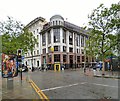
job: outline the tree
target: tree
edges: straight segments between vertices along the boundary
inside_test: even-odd
[[[33,35],[32,33],[27,30],[29,29],[25,29],[25,27],[19,22],[12,19],[14,18],[8,17],[8,20],[3,22],[0,22],[0,33],[2,37],[2,52],[8,54],[16,54],[18,48],[19,49],[23,49],[24,52],[28,52],[26,51],[33,49],[35,45],[36,43],[37,45],[37,40]]]
[[[26,39],[24,41],[24,45],[23,49],[26,51],[30,50],[32,57],[32,70],[33,68],[33,51],[36,43],[37,44],[38,44],[37,39],[34,37],[32,32],[28,32],[28,29],[24,29],[24,31],[23,35],[22,35],[17,39]],[[21,43],[21,45],[22,45],[22,44]],[[28,44],[29,44],[29,45],[28,46]]]
[[[92,14],[88,16],[89,20],[90,29],[88,35],[89,33],[89,40],[87,42],[87,46],[89,46],[85,49],[87,49],[87,53],[91,54],[89,55],[94,54],[92,55],[97,56],[101,58],[102,58],[103,64],[103,75],[105,70],[104,64],[104,61],[109,52],[115,52],[112,50],[116,50],[116,45],[118,44],[117,37],[116,33],[119,31],[120,23],[119,24],[120,20],[120,17],[119,19],[118,13],[120,9],[120,5],[118,4],[112,4],[110,8],[106,8],[102,3],[100,6],[93,10]]]

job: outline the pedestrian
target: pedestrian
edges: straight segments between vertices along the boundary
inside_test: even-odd
[[[110,65],[108,61],[107,66],[109,71],[110,69]]]
[[[100,63],[100,67],[99,71],[103,70],[102,69],[102,63]]]
[[[63,63],[62,68],[63,71],[65,67]]]
[[[86,72],[86,67],[83,68],[84,72],[85,74]]]

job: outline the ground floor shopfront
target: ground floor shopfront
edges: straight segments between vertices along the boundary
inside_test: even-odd
[[[94,60],[85,56],[86,55],[80,54],[69,53],[65,53],[55,52],[57,53],[52,53],[42,54],[41,57],[41,64],[42,62],[41,66],[43,67],[47,66],[48,68],[53,70],[54,69],[61,70],[62,68],[63,67],[67,69],[68,68],[78,68],[86,66],[84,65],[90,63],[92,60],[94,63]]]

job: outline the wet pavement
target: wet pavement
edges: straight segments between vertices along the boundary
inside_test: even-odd
[[[5,99],[17,99],[15,100],[20,99],[30,99],[28,100],[33,99],[39,99],[39,97],[31,86],[27,80],[28,77],[27,72],[25,73],[23,73],[23,79],[21,82],[20,76],[12,78],[2,78],[2,97],[3,101]]]
[[[98,68],[96,71],[92,69],[86,69],[86,73],[84,73],[88,76],[101,77],[105,78],[109,78],[120,79],[120,72],[116,71],[104,71],[104,76],[103,74],[102,76],[103,72],[98,70]],[[81,68],[81,70],[82,70],[82,69]]]

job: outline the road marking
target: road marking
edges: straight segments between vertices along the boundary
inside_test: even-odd
[[[93,83],[87,83],[90,84],[101,86],[112,87],[118,88],[118,86],[113,86],[101,84]]]
[[[42,92],[47,91],[56,90],[57,89],[70,87],[75,86],[81,84],[81,85],[86,84],[91,84],[101,86],[109,87],[113,87],[118,88],[117,86],[113,86],[101,84],[93,83],[85,82],[81,82],[83,83],[77,83],[63,86],[61,86],[50,88],[44,89],[40,91],[44,91]]]
[[[88,82],[83,82],[81,83],[77,83],[68,85],[56,87],[46,89],[40,90],[43,91],[48,91],[57,89],[70,87],[75,86],[80,84],[84,84]]]
[[[43,101],[49,101],[48,97],[44,94],[36,84],[31,80],[29,80],[29,82],[37,93],[40,97],[42,100]]]

